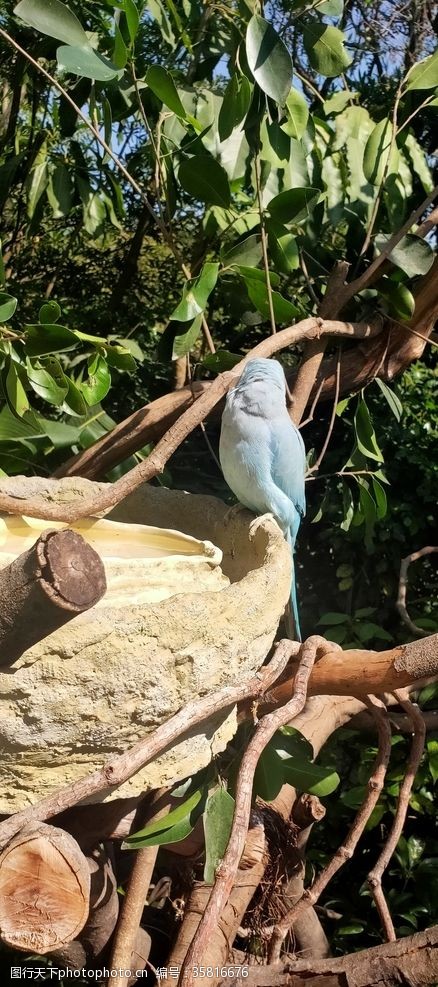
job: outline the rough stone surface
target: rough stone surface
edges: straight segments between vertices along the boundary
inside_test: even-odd
[[[102,764],[110,754],[122,751],[164,721],[195,696],[252,675],[262,663],[272,643],[288,597],[291,571],[289,550],[275,522],[269,516],[255,522],[248,511],[230,512],[220,500],[145,485],[112,511],[110,519],[175,528],[197,538],[209,540],[223,551],[222,569],[231,584],[218,590],[177,594],[158,603],[127,604],[121,608],[102,605],[76,617],[69,625],[46,638],[0,675],[0,813],[15,812]],[[165,786],[199,770],[229,741],[236,729],[234,713],[226,717],[222,714],[141,771],[112,794],[116,797],[138,794],[144,789]],[[78,478],[38,482],[21,479],[23,491],[30,481],[45,500],[72,501],[100,485]],[[8,481],[2,480],[0,488],[7,491]]]

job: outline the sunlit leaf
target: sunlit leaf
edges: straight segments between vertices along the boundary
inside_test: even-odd
[[[303,95],[299,90],[292,88],[286,100],[287,121],[281,124],[281,129],[293,139],[300,140],[306,128],[309,116],[309,110],[308,105]]]
[[[426,274],[433,264],[435,255],[433,250],[430,245],[424,239],[413,234],[408,234],[395,246],[389,255],[389,258],[392,263],[403,270],[409,278]],[[375,245],[379,253],[385,248],[387,243],[390,239],[389,235],[385,234],[378,234],[375,239]]]
[[[205,862],[203,880],[208,884],[214,884],[216,870],[224,855],[228,842],[233,820],[235,801],[221,785],[218,789],[208,796],[204,811],[203,820],[205,839]]]
[[[417,90],[432,89],[438,86],[438,51],[434,51],[436,52],[418,63],[413,65],[408,74],[405,80],[406,84],[406,91],[413,90]]]
[[[254,15],[249,22],[246,37],[246,53],[249,67],[261,90],[281,105],[284,105],[292,84],[293,65],[289,53],[283,41],[268,21],[258,15]]]
[[[179,117],[185,120],[186,116],[186,112],[177,91],[175,84],[171,75],[165,68],[159,65],[152,65],[148,67],[145,77],[145,81],[149,87],[161,101]]]
[[[344,33],[339,29],[333,26],[329,26],[314,19],[303,28],[303,43],[311,65],[321,76],[330,77],[340,75],[351,63],[351,59],[344,47],[346,39]]]
[[[120,76],[120,69],[105,57],[98,54],[90,48],[76,46],[64,45],[57,49],[57,56],[58,66],[62,69],[73,74],[84,77],[103,82],[112,80]]]
[[[219,267],[219,263],[205,263],[198,277],[186,283],[183,290],[183,296],[181,301],[169,316],[170,320],[185,322],[193,319],[203,311],[207,303],[207,301],[216,284]]]
[[[50,37],[64,42],[68,45],[81,46],[91,48],[89,40],[76,15],[60,0],[21,0],[14,9],[14,14],[41,33]]]
[[[17,299],[13,296],[6,292],[1,291],[0,294],[0,322],[5,322],[9,320],[14,314],[17,306]]]

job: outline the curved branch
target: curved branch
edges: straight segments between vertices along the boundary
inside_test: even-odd
[[[23,514],[33,517],[71,522],[76,519],[106,512],[135,490],[141,484],[162,473],[169,458],[192,431],[207,415],[239,377],[245,364],[254,357],[269,357],[288,346],[293,345],[306,339],[318,339],[324,332],[327,336],[365,339],[381,332],[383,327],[383,319],[379,317],[376,321],[355,323],[322,320],[314,318],[303,320],[294,326],[289,327],[262,341],[231,370],[219,375],[209,388],[208,392],[204,392],[194,405],[188,408],[160,441],[148,457],[106,489],[79,504],[71,505],[53,504],[49,505],[4,493],[0,494],[0,510],[15,514]],[[2,485],[4,491],[8,483]],[[15,476],[14,485],[18,482]]]
[[[397,601],[395,606],[403,622],[408,628],[412,634],[422,637],[427,637],[429,633],[417,625],[411,620],[407,609],[406,602],[408,579],[407,575],[410,564],[427,555],[438,552],[438,546],[425,546],[424,548],[407,556],[401,560]]]

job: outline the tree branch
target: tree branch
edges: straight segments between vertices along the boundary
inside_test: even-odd
[[[252,966],[248,968],[247,987],[326,987],[368,987],[398,987],[402,984],[407,984],[411,987],[423,987],[435,984],[438,977],[438,925],[427,930],[389,944],[385,944],[341,957],[331,958],[319,961],[311,960],[300,960],[267,966]]]
[[[418,637],[427,637],[428,632],[421,628],[412,621],[407,610],[406,601],[408,581],[408,571],[410,564],[427,555],[438,552],[438,547],[431,546],[427,546],[416,552],[412,553],[401,560],[397,601],[395,605],[403,623],[407,626],[411,633]]]
[[[106,583],[104,567],[100,557],[79,533],[69,530],[45,531],[28,551],[23,553],[8,566],[0,571],[0,664],[11,664],[33,645],[64,625],[77,615],[93,607],[103,596],[106,590]]]
[[[323,333],[329,336],[364,339],[382,332],[383,321],[380,317],[373,322],[349,323],[308,318],[262,341],[231,370],[218,376],[207,391],[203,392],[195,404],[187,409],[169,430],[146,459],[103,491],[75,505],[45,504],[33,500],[5,494],[0,494],[0,509],[10,513],[71,522],[79,518],[99,514],[116,505],[142,483],[161,473],[170,457],[190,433],[207,415],[239,377],[245,364],[255,357],[269,357],[286,347],[305,339],[318,339]],[[8,481],[3,481],[0,488],[7,489]],[[15,476],[13,485],[18,484]]]

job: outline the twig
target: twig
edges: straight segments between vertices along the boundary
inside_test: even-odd
[[[345,287],[342,307],[356,294],[363,290],[374,278],[375,273],[381,266],[401,240],[409,231],[426,210],[434,201],[438,195],[438,184],[423,201],[418,208],[413,211],[407,220],[403,225],[386,243],[379,254],[365,271],[365,272]]]
[[[428,637],[428,632],[421,628],[412,621],[409,615],[406,604],[408,577],[407,575],[410,564],[427,555],[438,552],[438,546],[425,546],[419,551],[412,553],[401,560],[397,601],[395,606],[403,622],[409,629],[411,633],[417,636],[424,637]]]
[[[340,383],[341,355],[340,346],[338,352],[336,368],[336,379],[335,392],[331,416],[327,433],[322,449],[315,463],[307,473],[309,475],[319,470],[319,468],[323,460],[331,438],[336,418],[336,411],[339,398]]]
[[[123,972],[131,968],[131,960],[142,915],[158,852],[159,845],[138,849],[132,868],[127,889],[112,945],[109,967],[112,972],[109,984],[114,984],[118,987],[126,986],[126,977]],[[148,808],[148,814],[145,823],[163,818],[169,813],[170,804],[166,804],[151,817],[150,806]],[[165,790],[159,790],[155,798],[161,798]],[[112,975],[117,970],[116,977]]]
[[[320,382],[316,391],[308,416],[305,420],[300,422],[299,428],[300,430],[308,424],[313,421],[314,415],[315,410],[317,405],[325,382],[325,378],[323,377]]]
[[[324,321],[313,318],[306,319],[265,339],[250,351],[233,369],[218,376],[196,402],[187,409],[162,438],[148,457],[104,490],[92,495],[89,499],[83,498],[75,504],[43,504],[40,500],[11,496],[3,493],[0,497],[0,510],[15,514],[23,514],[44,519],[71,521],[84,517],[99,514],[116,505],[142,483],[163,472],[167,461],[190,433],[208,414],[238,378],[248,360],[258,356],[269,357],[283,349],[304,339],[319,339],[320,335],[366,338],[379,334],[383,326],[383,319],[379,316],[375,322],[350,323],[335,321]]]
[[[247,836],[251,807],[254,773],[261,754],[276,731],[291,721],[303,708],[306,700],[309,677],[319,649],[327,650],[327,641],[317,636],[312,636],[301,646],[299,664],[294,683],[294,695],[284,706],[263,717],[259,723],[242,759],[236,786],[236,801],[232,828],[226,852],[217,870],[216,880],[203,916],[186,956],[182,969],[179,982],[180,987],[191,987],[194,979],[194,967],[203,962],[212,931],[216,927],[231,892]],[[284,641],[283,644],[291,655],[292,642]]]
[[[397,690],[393,694],[411,721],[413,732],[412,743],[406,771],[400,787],[396,811],[392,826],[384,847],[376,864],[368,876],[368,884],[371,890],[382,924],[387,941],[395,941],[397,937],[382,888],[382,876],[387,867],[396,847],[402,832],[409,804],[409,800],[416,773],[420,763],[424,748],[426,728],[424,720],[419,707],[410,700],[406,690]]]
[[[269,962],[273,963],[279,960],[282,943],[292,925],[310,906],[315,905],[327,885],[334,875],[353,854],[367,822],[379,798],[383,785],[391,749],[391,733],[385,707],[382,701],[373,696],[368,696],[367,704],[375,719],[378,731],[379,745],[371,776],[368,782],[368,791],[343,843],[338,849],[331,860],[316,879],[311,887],[305,890],[302,897],[275,926],[269,949]]]
[[[313,341],[309,340],[305,346],[302,360],[298,370],[294,388],[294,402],[292,408],[292,415],[294,423],[298,426],[303,415],[320,370],[328,340],[324,338]],[[336,318],[343,304],[344,294],[346,290],[345,281],[350,265],[344,261],[338,261],[335,265],[329,276],[324,296],[319,304],[318,317],[322,319]]]
[[[257,198],[260,221],[261,243],[266,285],[270,316],[272,334],[276,333],[276,326],[269,267],[267,238],[263,206],[261,193],[260,166],[259,150],[255,155],[254,164]]]
[[[312,285],[307,266],[304,256],[304,251],[300,250],[300,257],[301,267],[306,281],[308,292],[314,303],[318,307],[320,304],[320,299],[317,295]]]
[[[26,824],[37,820],[43,821],[107,789],[112,790],[134,775],[138,771],[156,758],[195,726],[242,700],[259,698],[269,689],[285,668],[291,656],[298,653],[299,646],[283,640],[278,645],[270,662],[248,681],[230,686],[191,702],[158,728],[150,735],[142,739],[122,754],[112,757],[99,769],[56,791],[33,806],[28,807],[0,823],[0,846],[5,844]]]

